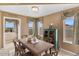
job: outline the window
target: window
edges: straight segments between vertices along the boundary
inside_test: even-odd
[[[15,30],[15,22],[13,21],[6,20],[5,23],[5,32],[14,32]]]
[[[29,35],[32,35],[33,33],[33,21],[31,20],[29,20],[28,23]]]
[[[74,25],[75,22],[74,17],[66,17],[68,18],[64,19],[64,27],[63,25],[64,31],[64,42],[71,43],[72,45],[74,38],[74,27],[75,23]]]
[[[65,24],[69,26],[73,26],[74,24],[74,19],[70,17],[68,19],[67,17],[64,21]]]
[[[31,34],[38,36],[39,35],[43,35],[43,21],[38,18],[30,18],[28,21],[28,23],[29,35],[33,35]]]
[[[42,21],[38,21],[38,27],[37,25],[38,29],[38,35],[42,35],[43,33],[43,25]]]

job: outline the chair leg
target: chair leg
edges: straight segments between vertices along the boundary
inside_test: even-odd
[[[57,56],[58,54],[58,52],[56,52],[55,51],[54,56]]]
[[[16,55],[17,57],[18,53],[15,49],[15,57]]]
[[[57,56],[58,55],[58,51],[56,51],[52,52],[53,57],[54,56]]]
[[[52,55],[51,51],[51,47],[49,50],[50,50],[50,55]]]
[[[46,56],[47,55],[47,51],[45,51]]]

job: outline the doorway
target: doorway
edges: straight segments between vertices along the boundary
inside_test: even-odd
[[[20,39],[21,37],[21,32],[20,34],[21,30],[21,19],[17,18],[5,17],[3,19],[3,48],[7,47],[9,45],[13,42],[13,39]]]

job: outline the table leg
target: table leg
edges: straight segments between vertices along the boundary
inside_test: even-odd
[[[46,56],[47,54],[47,49],[45,52]]]
[[[52,55],[51,49],[53,48],[48,49],[50,50],[50,55]]]

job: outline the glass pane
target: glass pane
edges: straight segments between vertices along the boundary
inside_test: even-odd
[[[5,32],[14,32],[15,30],[15,23],[12,21],[6,21],[5,24]]]
[[[64,21],[65,25],[72,26],[74,25],[74,19],[70,17],[68,19],[67,17]]]
[[[29,31],[29,35],[32,35],[33,33],[33,21],[29,20],[28,25]]]
[[[14,23],[12,22],[6,21],[6,28],[14,28]]]
[[[72,44],[74,40],[74,18],[72,17],[66,17],[68,18],[64,19],[64,41],[68,43],[71,43]]]
[[[28,25],[29,27],[33,27],[33,22],[31,21],[30,20]]]
[[[42,21],[38,21],[38,35],[43,35],[43,26]]]

